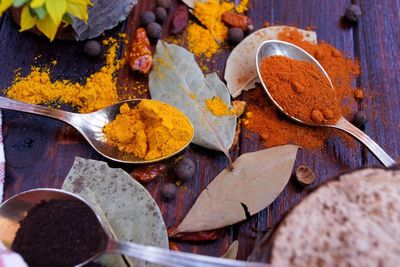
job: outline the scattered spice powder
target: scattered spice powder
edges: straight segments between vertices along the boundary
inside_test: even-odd
[[[263,59],[261,63],[261,75],[263,80],[267,87],[269,92],[274,100],[290,115],[303,121],[308,123],[325,124],[335,124],[340,117],[341,113],[340,105],[336,99],[335,93],[330,84],[321,71],[313,64],[309,62],[296,60],[282,56],[271,56]]]
[[[195,23],[190,23],[188,27],[187,42],[188,48],[191,52],[197,56],[204,55],[205,57],[210,58],[218,51],[219,47],[218,43],[215,40],[213,36],[210,31],[199,25]]]
[[[76,108],[82,113],[86,113],[94,111],[116,103],[118,100],[116,82],[114,75],[126,61],[117,59],[118,44],[116,39],[111,37],[102,43],[109,46],[106,56],[106,64],[97,72],[91,75],[85,80],[83,84],[75,83],[68,80],[62,80],[50,81],[50,68],[41,68],[33,66],[30,73],[25,77],[21,77],[21,75],[17,74],[11,87],[6,90],[6,95],[11,98],[28,103],[35,104],[45,104],[56,103],[69,104]]]
[[[96,252],[106,246],[106,239],[105,234],[98,221],[96,216],[90,208],[80,202],[73,200],[52,200],[41,202],[32,208],[21,222],[14,241],[12,245],[12,249],[21,254],[24,259],[30,267],[56,266],[63,267],[67,267],[74,266],[85,261],[96,254]]]
[[[158,101],[145,99],[141,101],[136,107],[132,108],[125,104],[120,107],[120,112],[113,121],[106,125],[103,130],[109,143],[118,147],[118,149],[124,152],[131,153],[140,158],[150,160],[160,158],[173,153],[179,150],[190,141],[193,135],[193,128],[189,120],[176,108]]]
[[[347,145],[352,146],[356,144],[353,139],[337,130],[321,128],[309,127],[294,123],[279,112],[261,89],[259,88],[250,93],[246,99],[247,104],[247,110],[253,114],[251,118],[246,117],[243,121],[243,125],[248,129],[259,134],[267,147],[288,144],[296,144],[306,148],[318,148],[324,146],[325,143],[332,135],[341,137]],[[359,66],[355,61],[345,57],[339,50],[327,43],[314,44],[304,40],[300,32],[296,29],[287,28],[278,35],[278,39],[296,44],[312,55],[317,59],[327,72],[334,86],[336,97],[341,103],[341,111],[342,115],[348,118],[352,115],[353,111],[357,106],[354,96],[354,88],[353,86],[354,78],[359,75]]]
[[[234,109],[230,109],[228,106],[220,97],[217,96],[210,99],[206,99],[205,102],[207,109],[212,113],[217,116],[222,116],[235,115],[236,111]]]
[[[231,11],[236,10],[237,13],[242,13],[247,10],[248,0],[244,0],[235,8],[235,3],[216,0],[209,0],[204,2],[200,1],[196,4],[193,14],[205,28],[193,22],[188,25],[187,40],[188,49],[197,56],[202,55],[209,59],[219,50],[220,46],[228,37],[228,27],[222,20],[222,15],[227,11]]]

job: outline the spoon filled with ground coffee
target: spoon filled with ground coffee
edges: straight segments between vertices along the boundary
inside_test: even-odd
[[[305,51],[297,46],[283,41],[271,40],[261,44],[257,51],[256,62],[258,75],[267,94],[277,108],[290,118],[300,123],[312,126],[324,126],[343,130],[354,137],[363,144],[386,166],[394,165],[395,161],[377,144],[367,135],[344,118],[341,114],[341,103],[336,99],[334,89],[331,81],[328,75],[318,61]]]
[[[133,243],[115,240],[108,235],[103,221],[85,200],[74,194],[61,190],[44,188],[23,192],[7,200],[0,205],[0,240],[8,247],[19,253],[30,267],[39,267],[55,266],[60,267],[83,266],[105,253],[121,254],[145,261],[166,266],[180,266],[184,267],[195,266],[209,267],[214,266],[225,267],[229,266],[258,267],[268,267],[268,264],[230,260],[162,249]]]

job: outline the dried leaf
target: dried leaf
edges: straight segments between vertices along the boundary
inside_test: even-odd
[[[226,64],[225,74],[224,78],[227,83],[227,87],[232,97],[236,97],[240,95],[242,91],[246,91],[250,89],[255,88],[255,84],[258,80],[255,61],[257,49],[261,43],[268,40],[277,39],[279,32],[290,27],[286,26],[272,26],[267,28],[263,28],[251,34],[247,37],[238,45],[234,48],[229,57]],[[311,31],[299,30],[304,36],[304,39],[314,43],[317,41],[316,33]]]
[[[105,162],[84,159],[76,157],[73,165],[63,184],[62,189],[75,193],[86,199],[102,218],[108,227],[108,230],[111,235],[120,240],[131,241],[142,244],[155,246],[164,248],[168,248],[168,237],[162,215],[155,201],[144,187],[130,177],[130,175],[121,169],[115,169],[109,168]],[[98,261],[107,266],[120,266],[127,267],[121,256],[108,255],[100,257]],[[130,266],[155,266],[129,259],[129,261],[136,262]]]
[[[73,18],[73,23],[72,25],[75,31],[77,40],[81,40],[90,39],[98,36],[106,30],[114,28],[118,23],[126,19],[129,14],[131,10],[137,2],[137,0],[92,0],[93,5],[89,9],[89,17],[87,23],[77,18]]]
[[[234,224],[238,222],[246,219],[247,212],[251,215],[255,214],[262,210],[272,203],[285,187],[289,179],[297,153],[298,147],[293,145],[286,145],[241,155],[233,164],[234,170],[226,169],[215,178],[200,195],[191,209],[178,227],[171,235],[173,236],[183,232],[193,232],[211,230]],[[246,213],[244,207],[248,208]]]
[[[237,259],[237,255],[239,247],[239,243],[238,240],[235,240],[229,247],[225,253],[220,257],[223,258],[236,260]]]
[[[173,44],[169,44],[159,40],[154,57],[154,65],[149,77],[149,87],[151,98],[165,102],[170,104],[181,110],[191,121],[195,129],[195,134],[193,143],[204,147],[221,151],[225,153],[229,159],[229,149],[233,142],[236,125],[236,118],[234,115],[222,116],[216,116],[209,111],[205,105],[205,100],[218,96],[226,105],[230,107],[230,96],[225,85],[219,78],[216,73],[209,74],[205,77],[195,60],[193,54],[183,48]]]
[[[168,233],[171,238],[175,240],[187,241],[198,242],[202,242],[213,241],[221,239],[224,234],[225,236],[225,230],[223,229],[217,229],[206,231],[194,232],[188,233],[190,232],[181,233],[171,236],[174,232],[175,232],[176,228],[168,228]]]
[[[194,9],[197,2],[205,2],[205,0],[182,0],[182,2],[186,4],[189,8]]]

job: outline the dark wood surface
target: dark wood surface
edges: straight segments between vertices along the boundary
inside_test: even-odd
[[[283,24],[304,27],[311,26],[317,31],[318,39],[331,43],[351,57],[357,57],[360,62],[362,73],[355,83],[364,89],[365,97],[360,107],[366,112],[368,119],[365,131],[375,140],[392,156],[397,159],[400,153],[398,142],[400,127],[400,15],[400,1],[396,0],[333,1],[325,0],[250,0],[250,9],[248,13],[255,23],[255,29],[260,28],[267,21],[274,25]],[[101,157],[87,144],[77,131],[65,124],[48,118],[23,114],[18,112],[3,111],[3,126],[5,142],[6,164],[6,177],[5,198],[28,189],[40,187],[60,187],[76,156],[107,161],[113,167],[121,167],[130,173],[134,166],[116,164]],[[57,41],[50,43],[45,39],[29,33],[19,33],[17,27],[6,14],[1,20],[0,37],[0,88],[4,89],[11,84],[15,69],[20,68],[25,75],[32,65],[47,63],[56,58],[59,64],[53,68],[52,74],[53,78],[66,78],[78,81],[102,67],[103,59],[90,59],[84,56],[82,51],[83,43],[70,41]],[[199,243],[179,242],[175,243],[180,250],[218,256],[222,254],[233,240],[238,239],[240,243],[239,258],[244,259],[249,255],[257,238],[276,224],[287,210],[301,200],[308,192],[296,186],[292,179],[285,190],[268,208],[246,221],[233,226],[224,228],[221,237],[218,241]],[[161,185],[174,177],[172,176],[152,182],[146,186],[161,208],[167,227],[175,226],[181,221],[200,193],[213,178],[228,164],[223,154],[191,145],[187,152],[196,162],[196,176],[185,184],[179,191],[178,198],[168,203],[161,200],[159,190]],[[379,164],[368,151],[361,147],[350,148],[343,145],[339,139],[328,140],[325,148],[316,151],[300,150],[295,165],[308,165],[314,169],[317,177],[315,186],[344,171],[366,165],[375,165]],[[120,25],[109,34],[125,31],[130,37],[137,27],[140,13],[155,6],[154,0],[140,1],[126,22]],[[239,147],[231,153],[234,158],[243,153],[262,149],[259,139],[256,135],[243,131]],[[346,7],[353,2],[360,5],[364,14],[357,27],[349,27],[341,18]],[[118,82],[131,87],[134,80],[147,84],[147,78],[133,74],[125,67],[119,73]],[[230,50],[226,49],[216,57],[216,61],[209,65],[211,71],[217,71],[223,77],[224,66]],[[120,95],[137,94],[134,90],[128,90]],[[170,17],[163,26],[166,33]],[[37,55],[41,55],[40,59],[34,60]],[[241,98],[245,99],[248,94],[244,94]],[[174,2],[173,10],[178,5]]]

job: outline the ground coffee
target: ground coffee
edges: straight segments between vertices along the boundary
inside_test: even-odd
[[[50,266],[65,267],[73,266],[84,261],[94,255],[104,243],[104,233],[97,221],[95,214],[85,205],[77,201],[71,200],[52,200],[41,202],[29,211],[27,215],[20,223],[20,227],[13,242],[12,249],[21,254],[30,267],[34,267],[38,266],[43,267]]]

